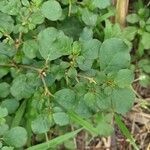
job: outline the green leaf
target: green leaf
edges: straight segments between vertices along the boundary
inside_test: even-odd
[[[11,129],[4,134],[3,139],[8,145],[13,146],[17,148],[19,148],[25,145],[27,141],[27,134],[26,130],[22,127],[15,127]]]
[[[129,131],[128,129],[122,121],[120,116],[119,115],[115,115],[115,121],[121,131],[129,141],[132,146],[133,146],[135,150],[139,150],[138,146],[136,145],[135,140],[132,135]]]
[[[129,67],[130,61],[129,47],[120,39],[116,38],[111,38],[109,39],[104,41],[101,46],[99,55],[100,67],[101,70],[107,73],[109,72],[116,71],[114,72],[121,70],[119,69],[127,68]]]
[[[30,19],[31,21],[34,25],[41,24],[44,22],[44,17],[41,11],[37,11],[33,13],[32,12],[32,16],[31,14],[29,21]]]
[[[42,57],[47,60],[54,60],[64,55],[69,55],[71,52],[72,39],[66,36],[62,31],[58,31],[58,30],[52,27],[46,29],[41,31],[38,36],[39,45],[40,47],[39,51]]]
[[[85,24],[89,26],[96,26],[97,19],[97,15],[92,12],[91,12],[86,8],[87,9],[83,9],[82,12],[82,19]]]
[[[54,98],[56,102],[57,100],[57,103],[63,107],[68,110],[74,108],[74,106],[76,102],[75,98],[75,94],[74,91],[73,91],[69,89],[63,89],[58,91],[54,94]]]
[[[0,118],[6,117],[8,114],[8,112],[6,108],[2,108],[0,105]]]
[[[36,119],[32,121],[31,125],[32,131],[36,134],[40,134],[48,132],[50,128],[51,124],[47,115],[39,115],[39,117],[38,115]]]
[[[139,79],[140,77],[140,82],[139,80],[140,85],[147,88],[150,84],[150,76],[144,73],[141,73]]]
[[[2,150],[14,150],[14,147],[9,147],[6,146],[2,147]]]
[[[56,124],[61,125],[59,126],[64,126],[68,124],[69,124],[69,118],[67,114],[63,112],[58,112],[53,114],[53,118]]]
[[[113,91],[112,87],[108,86],[104,88],[104,94],[108,96],[112,94],[112,89]]]
[[[0,13],[0,31],[5,34],[9,34],[13,31],[14,25],[14,21],[11,16],[8,15],[1,12]]]
[[[21,0],[22,4],[27,7],[31,6],[30,5],[29,1],[27,0]]]
[[[71,67],[71,69],[70,67],[67,73],[67,75],[71,78],[75,78],[77,75],[77,70],[76,69]]]
[[[134,76],[133,71],[132,71],[128,69],[121,69],[123,70],[119,70],[119,72],[118,72],[116,77],[115,80],[116,84],[120,87],[122,88],[127,87],[129,87],[133,81],[134,80]]]
[[[6,124],[1,124],[0,127],[0,136],[4,135],[8,130],[9,128],[10,127]]]
[[[99,130],[99,134],[103,136],[108,136],[112,134],[113,132],[113,127],[111,123],[113,118],[112,114],[110,114],[98,113],[97,115],[96,113],[96,118],[95,118],[97,126],[97,127]]]
[[[150,32],[150,25],[146,25],[146,27],[145,27],[148,32]]]
[[[56,20],[60,19],[60,18],[62,14],[62,9],[60,5],[57,1],[53,0],[49,0],[49,1],[44,2],[42,6],[41,10],[44,16],[48,19],[52,21],[56,21]]]
[[[81,33],[80,38],[79,40],[82,41],[88,41],[93,39],[93,32],[91,28],[85,27]]]
[[[82,56],[78,56],[76,60],[78,65],[81,70],[86,71],[91,69],[93,62],[93,60],[91,59],[86,59],[86,58]]]
[[[149,73],[150,73],[150,60],[148,59],[141,59],[138,64],[139,68],[141,68],[144,72]]]
[[[28,40],[24,42],[23,45],[23,51],[26,57],[30,59],[32,59],[36,57],[37,56],[38,48],[39,50],[38,43],[34,40]]]
[[[8,114],[11,114],[15,112],[19,106],[19,102],[17,100],[13,99],[7,99],[3,101],[2,100],[1,107],[6,108],[7,108],[8,112]]]
[[[14,79],[12,85],[10,89],[11,93],[16,99],[20,100],[24,98],[29,98],[34,92],[34,91],[33,87],[28,84],[27,83],[26,79],[27,80],[26,76],[22,74],[22,75],[19,76]]]
[[[0,56],[1,57],[3,58],[1,59],[0,57],[0,64],[4,64],[8,62],[8,58],[8,57],[12,57],[13,56],[16,54],[16,49],[14,45],[10,45],[7,43],[1,43],[0,41],[0,54],[3,54],[1,55]],[[5,59],[5,60],[4,63],[2,59]],[[4,58],[4,54],[5,56],[6,57],[6,58]],[[8,56],[7,58],[6,55],[7,56]]]
[[[2,43],[0,43],[0,65],[5,65],[8,64],[9,60],[9,58],[7,57],[8,56],[4,54],[7,53],[4,48],[3,46],[5,45]],[[0,79],[6,75],[8,74],[9,70],[10,69],[6,67],[2,67],[0,66]]]
[[[95,107],[96,95],[94,93],[90,92],[89,92],[85,94],[84,97],[84,101],[86,105],[90,108],[94,108]]]
[[[142,35],[141,43],[143,44],[145,50],[146,49],[150,49],[150,42],[149,41],[150,37],[150,33],[146,32],[145,31]]]
[[[86,105],[84,99],[84,95],[80,96],[82,97],[77,97],[78,99],[78,103],[76,107],[75,108],[75,113],[77,113],[80,117],[85,118],[83,119],[90,118],[92,116],[92,112],[90,108]]]
[[[95,7],[102,9],[104,9],[111,5],[111,0],[93,0],[92,3],[94,6]]]
[[[21,3],[20,0],[8,0],[10,1],[5,0],[1,0],[0,5],[0,11],[2,11],[4,13],[11,15],[17,15],[20,11],[21,7]]]
[[[134,24],[138,22],[139,22],[140,19],[138,15],[133,13],[133,14],[128,15],[127,18],[127,22]]]
[[[88,59],[94,59],[98,58],[98,54],[100,49],[101,43],[100,41],[96,39],[94,39],[87,41],[83,42],[83,45],[81,53],[82,53],[83,57],[87,58]]]
[[[1,141],[0,142],[0,147],[1,149],[3,145]]]
[[[8,83],[4,82],[3,82],[1,83],[0,84],[0,98],[5,98],[9,95],[10,91],[10,85]]]
[[[106,19],[105,22],[105,26],[104,30],[105,36],[105,40],[110,38],[117,37],[121,37],[121,32],[122,32],[119,24],[118,23],[112,24],[112,22],[111,21]]]
[[[132,41],[135,37],[135,36],[137,33],[137,28],[135,27],[129,26],[124,29],[122,34],[123,38],[128,39],[126,40]]]
[[[46,149],[44,150],[51,148],[53,148],[61,144],[71,138],[72,138],[81,131],[81,129],[77,129],[79,130],[76,130],[72,132],[67,133],[56,138],[44,143],[33,146],[27,149],[28,150],[43,150]]]
[[[82,26],[81,22],[78,21],[78,18],[74,17],[70,17],[66,18],[63,22],[59,22],[57,28],[58,29],[63,31],[67,36],[71,37],[75,40],[78,40],[79,36],[82,31],[83,25]]]
[[[85,120],[81,117],[75,113],[71,111],[69,111],[68,114],[71,120],[80,125],[85,129],[91,133],[92,134],[98,135],[99,131],[97,128],[93,127],[93,125],[87,121]]]
[[[104,93],[99,93],[97,96],[97,104],[98,108],[102,111],[107,111],[108,109],[111,113],[112,112],[112,108],[111,95],[110,94],[108,95],[107,93],[107,95]]]
[[[124,114],[129,111],[132,107],[135,100],[135,95],[133,91],[131,90],[133,89],[127,88],[119,89],[118,87],[118,89],[114,89],[113,93],[112,94],[112,106],[115,112],[119,113]]]

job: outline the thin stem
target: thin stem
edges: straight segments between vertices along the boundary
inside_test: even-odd
[[[45,74],[44,69],[38,68],[32,66],[24,65],[10,64],[0,64],[0,67],[10,67],[19,68],[30,69],[35,71],[39,73],[37,74],[39,74],[43,84],[45,91],[45,95],[48,95],[54,97],[54,95],[50,92],[48,88],[44,77],[46,76],[46,72]]]
[[[9,64],[0,64],[0,67],[10,67],[19,68],[30,69],[38,72],[39,74],[42,70],[42,69],[31,66],[25,65]]]
[[[150,0],[147,5],[147,7],[150,6]]]
[[[50,141],[49,140],[47,133],[45,133],[46,142]]]
[[[31,66],[25,65],[18,65],[18,67],[25,68],[26,69],[30,69],[38,72],[39,74],[42,70],[42,69]]]
[[[45,76],[44,73],[45,72],[41,73],[40,77],[41,77],[42,82],[45,90],[45,95],[48,95],[54,97],[54,96],[49,90],[46,83],[44,76]]]
[[[17,67],[13,64],[0,64],[0,67]]]
[[[77,147],[77,142],[75,137],[74,136],[73,140],[75,147],[76,149]],[[71,131],[75,131],[73,125],[71,125]]]
[[[89,80],[90,83],[98,84],[96,82],[93,78],[82,75],[79,75],[78,73],[77,77],[79,77]]]
[[[21,31],[19,34],[19,40],[18,38],[20,45],[22,41],[22,39],[23,33]]]
[[[135,94],[140,100],[143,99],[133,88],[131,85],[132,92],[133,91]]]
[[[16,39],[16,41],[15,45],[16,49],[18,49],[22,43],[22,39],[23,33],[21,32],[20,31],[18,39]]]
[[[72,4],[71,0],[67,0],[69,1],[69,9],[68,16],[70,17],[71,14]]]

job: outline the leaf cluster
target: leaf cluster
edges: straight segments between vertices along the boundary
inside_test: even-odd
[[[78,128],[81,126],[93,135],[99,135],[108,136],[113,132],[112,121],[115,113],[124,114],[130,110],[133,104],[135,96],[130,84],[134,81],[134,75],[130,65],[131,58],[130,54],[131,48],[130,42],[134,36],[132,35],[128,36],[129,40],[125,36],[126,32],[135,27],[130,27],[124,32],[123,36],[119,36],[113,33],[113,28],[119,29],[117,25],[113,26],[107,18],[114,15],[114,9],[112,8],[110,0],[84,0],[80,2],[76,0],[11,0],[1,0],[0,3],[0,126],[1,146],[3,150],[7,149],[11,150],[24,147],[30,149],[36,149],[54,147],[76,135],[80,130],[72,132],[46,143],[32,147],[32,137],[35,137],[35,144],[47,140],[52,134],[61,135],[68,131],[68,127]],[[102,27],[104,22],[107,28]]]

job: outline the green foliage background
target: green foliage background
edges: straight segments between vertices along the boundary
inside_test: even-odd
[[[142,16],[147,9],[140,10],[138,14],[132,14],[127,17],[127,21],[132,24],[122,31],[118,24],[113,24],[109,21],[109,17],[115,15],[115,10],[112,6],[110,0],[85,0],[81,2],[74,0],[1,0],[0,3],[0,84],[0,146],[2,150],[11,150],[20,148],[37,149],[48,149],[48,147],[54,147],[77,134],[80,130],[64,134],[72,127],[78,130],[81,126],[95,136],[97,135],[106,136],[110,135],[113,131],[112,121],[115,114],[124,114],[130,110],[135,100],[135,95],[131,86],[134,79],[134,68],[131,64],[131,56],[132,42],[136,36],[138,36],[139,46],[137,57],[143,56],[144,50],[150,49],[148,40],[150,36],[150,20],[149,16]],[[145,58],[138,63],[141,69],[141,73],[148,77],[144,83],[145,87],[149,82],[149,78],[147,74],[150,73],[149,65],[149,60]],[[34,148],[30,147],[36,143],[41,143],[48,139],[53,133],[57,133],[58,139],[50,141]],[[35,143],[32,140],[35,135]],[[141,15],[143,20],[140,19]]]

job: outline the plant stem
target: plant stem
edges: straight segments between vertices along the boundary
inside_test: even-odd
[[[11,64],[0,64],[0,67],[10,67],[19,68],[30,69],[38,72],[39,74],[42,70],[42,69],[31,66],[25,65]]]
[[[54,95],[50,92],[48,88],[45,80],[44,75],[42,72],[40,76],[45,90],[45,95],[48,95],[54,97]]]
[[[69,10],[68,15],[70,18],[72,6],[72,2],[71,1],[73,0],[68,0],[69,2]]]
[[[78,73],[77,77],[79,77],[89,80],[90,83],[98,84],[96,82],[93,78],[82,75],[79,75]]]
[[[47,131],[45,134],[46,142],[50,141],[49,140],[47,133]]]
[[[45,92],[45,95],[48,95],[54,97],[54,95],[50,92],[48,88],[44,77],[46,76],[46,74],[44,70],[45,69],[37,68],[32,66],[24,65],[20,64],[22,65],[14,64],[0,64],[0,67],[10,67],[19,68],[30,69],[35,71],[39,74],[43,84]]]
[[[117,0],[116,7],[116,19],[115,17],[116,22],[120,24],[121,28],[124,28],[126,24],[126,16],[128,12],[128,10],[129,0]]]

